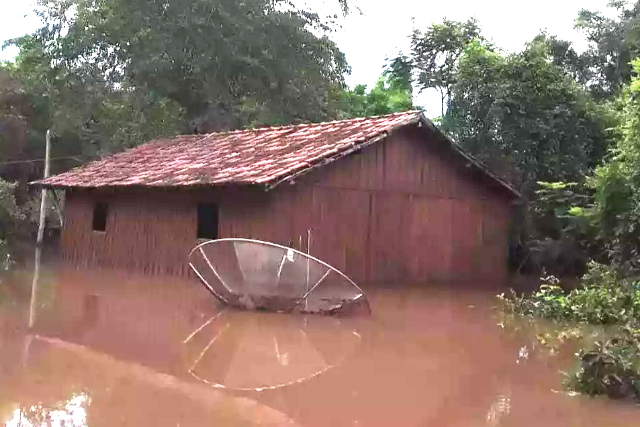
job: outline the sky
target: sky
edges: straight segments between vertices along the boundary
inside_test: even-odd
[[[359,5],[364,15],[352,14],[345,19],[339,32],[332,37],[344,53],[352,69],[352,74],[346,78],[350,86],[360,83],[374,84],[381,73],[386,57],[402,51],[409,52],[409,37],[413,28],[426,29],[433,23],[441,22],[443,18],[460,21],[473,17],[478,19],[483,35],[493,41],[498,47],[511,52],[519,51],[523,46],[542,30],[546,30],[551,34],[573,42],[576,49],[582,50],[587,46],[584,37],[572,27],[580,9],[600,11],[608,15],[615,15],[607,6],[609,0],[543,0],[529,1],[507,0],[446,0],[430,1],[402,0],[382,1],[360,1]],[[415,102],[424,108],[427,116],[432,118],[441,115],[440,95],[435,90],[430,93],[417,94]]]
[[[563,39],[572,41],[577,49],[583,49],[585,45],[584,39],[572,26],[579,10],[584,9],[603,11],[608,14],[613,13],[605,7],[609,0],[541,0],[524,2],[515,0],[440,0],[436,1],[396,0],[360,0],[355,4],[361,9],[362,14],[355,12],[341,20],[341,28],[331,36],[344,53],[353,71],[346,79],[348,85],[353,86],[360,83],[372,85],[380,75],[386,59],[401,51],[408,52],[408,37],[414,27],[425,30],[431,23],[440,22],[444,18],[461,21],[473,17],[478,19],[485,37],[492,39],[497,46],[507,51],[517,51],[543,29]],[[38,27],[39,20],[32,12],[34,0],[0,0],[0,41],[20,36],[33,31]],[[435,117],[440,114],[439,96],[434,93],[416,95],[416,102],[425,108],[428,116]],[[337,0],[307,0],[306,4],[332,12]],[[11,59],[17,52],[13,49],[0,50],[0,60]]]
[[[38,17],[32,13],[34,7],[35,1],[29,0],[0,0],[0,49],[6,40],[24,35],[32,32],[39,27],[40,21]],[[13,48],[8,48],[0,51],[0,60],[7,60],[11,59],[17,54],[17,50]]]

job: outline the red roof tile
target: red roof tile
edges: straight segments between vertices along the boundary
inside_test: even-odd
[[[356,148],[399,127],[425,119],[419,110],[376,117],[352,119],[314,124],[307,124],[198,135],[187,135],[155,140],[137,147],[35,183],[52,187],[84,187],[88,188],[133,186],[180,187],[197,185],[244,184],[254,184],[271,185],[309,168],[327,159]]]

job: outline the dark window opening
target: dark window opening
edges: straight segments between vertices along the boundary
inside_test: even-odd
[[[214,204],[199,204],[197,211],[198,216],[197,233],[197,239],[203,239],[214,240],[218,238],[218,207]]]
[[[93,218],[92,225],[93,231],[105,232],[106,230],[108,214],[108,204],[100,202],[95,204],[93,214]]]

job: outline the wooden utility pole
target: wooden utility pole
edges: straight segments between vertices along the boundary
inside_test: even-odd
[[[35,322],[37,306],[37,295],[40,272],[41,261],[45,227],[48,190],[44,186],[41,191],[41,203],[40,212],[35,254],[35,260],[34,273],[31,292],[29,319],[29,329],[33,328]],[[50,174],[51,131],[47,129],[46,138],[46,147],[44,171],[44,179],[48,178]]]

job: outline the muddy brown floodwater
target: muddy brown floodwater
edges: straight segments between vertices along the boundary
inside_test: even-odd
[[[558,354],[532,349],[534,338],[525,332],[506,333],[492,312],[495,291],[477,291],[429,286],[366,289],[373,312],[371,317],[345,318],[226,311],[195,281],[153,281],[102,273],[54,271],[44,275],[36,329],[27,334],[23,327],[27,317],[24,290],[29,284],[30,274],[20,274],[5,284],[0,305],[0,421],[7,426],[138,426],[142,425],[169,426],[391,426],[638,426],[640,409],[633,405],[563,393],[561,371],[572,368],[574,349],[568,348]]]

